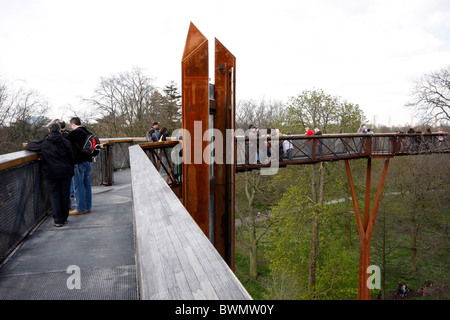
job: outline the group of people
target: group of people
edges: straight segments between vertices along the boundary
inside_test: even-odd
[[[360,134],[371,134],[373,133],[372,129],[368,128],[364,125],[361,125],[358,129],[357,133],[358,132]]]
[[[404,298],[402,297],[406,297],[409,290],[409,289],[406,284],[407,283],[398,282],[397,289],[398,290],[394,290],[394,298],[399,297]]]
[[[93,156],[82,151],[90,132],[82,124],[79,117],[74,117],[70,119],[71,130],[66,130],[65,121],[58,119],[53,120],[48,127],[48,133],[45,138],[32,141],[26,145],[26,150],[37,152],[41,154],[42,164],[42,173],[44,178],[48,184],[53,215],[54,226],[59,227],[63,226],[67,221],[69,215],[80,215],[91,212],[92,207],[91,174]],[[74,196],[76,200],[76,209],[72,210],[71,190],[73,190]]]
[[[393,298],[396,299],[399,297],[402,298],[407,297],[409,291],[411,290],[407,287],[406,283],[398,282],[397,288],[393,292]],[[424,283],[425,284],[421,285],[417,291],[418,296],[425,296],[429,295],[433,284],[430,280],[427,279]]]
[[[427,279],[421,287],[419,287],[418,292],[419,295],[422,296],[426,296],[430,294],[432,289],[433,284],[432,281],[431,281]]]
[[[259,128],[251,124],[245,132],[245,137],[247,137],[246,144],[246,158],[248,163],[254,163],[255,159],[253,159],[256,155],[256,162],[260,162],[259,151],[259,145],[261,134]],[[283,139],[279,146],[279,154],[281,159],[285,159],[287,160],[292,159],[294,146],[292,140],[287,139]],[[267,157],[271,158],[272,148],[271,142],[274,137],[280,137],[283,135],[280,129],[276,128],[269,128],[261,131],[267,136],[272,139],[264,141],[266,147],[267,153]],[[321,129],[315,128],[314,131],[311,128],[307,127],[305,131],[305,136],[316,135],[322,135]],[[255,155],[250,154],[250,144],[252,139],[256,140],[256,149],[257,151]],[[322,154],[322,143],[318,138],[316,141],[317,148],[316,151],[316,155]],[[310,156],[312,156],[313,149],[311,144]],[[290,136],[292,132],[287,132],[286,136]],[[313,140],[312,138],[309,142],[311,143]]]
[[[146,133],[146,137],[148,142],[159,142],[166,141],[168,136],[169,135],[166,127],[161,127],[163,128],[159,129],[159,123],[155,121],[152,125],[151,129]]]

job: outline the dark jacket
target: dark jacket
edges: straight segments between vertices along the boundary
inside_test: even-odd
[[[70,132],[66,137],[70,142],[72,146],[75,158],[75,163],[77,164],[83,162],[88,162],[86,161],[92,162],[92,156],[88,154],[82,153],[82,149],[90,133],[85,127],[78,127],[77,129],[70,131]]]
[[[26,146],[26,150],[38,152],[42,155],[42,163],[43,177],[49,179],[60,179],[69,178],[74,175],[74,156],[70,142],[63,138],[61,134],[55,133],[51,133],[43,139],[40,139],[29,142]]]

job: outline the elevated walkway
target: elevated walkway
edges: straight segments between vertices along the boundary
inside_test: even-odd
[[[172,191],[140,146],[130,146],[131,170],[115,171],[113,186],[94,186],[92,213],[69,217],[67,224],[59,228],[54,227],[52,217],[48,216],[22,241],[3,263],[0,269],[0,300],[214,300],[252,300],[248,293]]]
[[[131,190],[131,174],[129,170],[115,172],[113,186],[93,186],[93,204],[92,213],[79,216],[70,216],[67,224],[60,228],[54,227],[52,216],[45,219],[5,262],[0,270],[0,300],[132,300],[139,299],[136,272],[135,246],[133,220]],[[74,277],[78,275],[72,266],[79,267],[80,288],[69,289],[67,283],[76,284]]]

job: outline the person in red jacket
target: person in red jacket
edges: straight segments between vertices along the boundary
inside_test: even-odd
[[[311,135],[315,135],[314,134],[313,130],[308,127],[306,127],[306,131],[305,135],[307,136]],[[310,141],[312,141],[311,139]]]
[[[312,159],[313,155],[313,145],[312,143],[313,139],[311,139],[310,141],[309,139],[308,145],[306,147],[307,152],[307,156],[311,157]],[[305,136],[313,136],[314,134],[313,130],[308,127],[306,127],[306,131]]]

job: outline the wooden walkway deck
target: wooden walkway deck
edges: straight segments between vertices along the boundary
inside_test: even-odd
[[[141,299],[174,299],[243,300],[249,300],[250,296],[209,240],[204,234],[152,164],[140,146],[131,146],[130,155],[133,200],[137,253],[137,269],[140,295]]]

